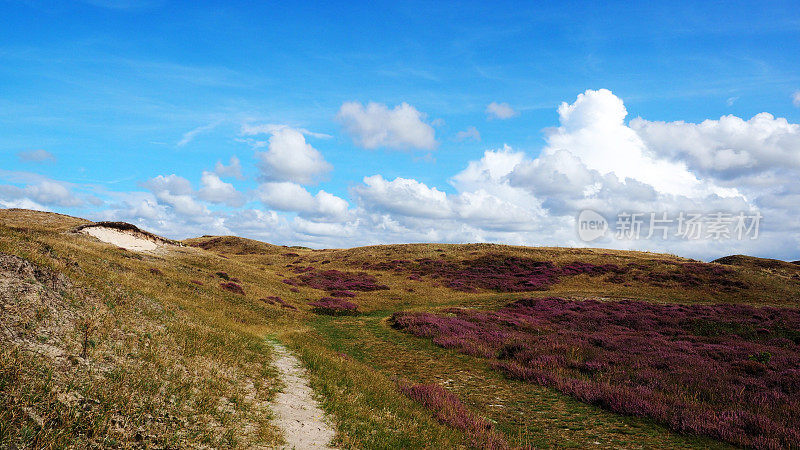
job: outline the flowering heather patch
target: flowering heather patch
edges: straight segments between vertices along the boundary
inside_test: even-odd
[[[406,382],[399,382],[399,388],[408,397],[419,402],[428,409],[432,411],[439,421],[462,431],[469,437],[473,446],[477,448],[492,449],[505,449],[510,447],[499,432],[494,430],[492,425],[488,420],[473,413],[453,394],[437,384],[420,384],[412,385]]]
[[[281,297],[275,296],[270,296],[265,298],[260,299],[260,301],[267,303],[271,305],[278,305],[282,307],[294,310],[298,310],[295,306],[285,302]]]
[[[220,278],[225,280],[229,280],[230,278],[230,277],[226,272],[220,271],[218,272],[216,272],[216,276]]]
[[[324,290],[329,292],[389,290],[388,286],[378,284],[376,278],[364,272],[345,272],[336,270],[316,271],[312,270],[295,277],[283,280],[284,283],[294,286],[299,286],[304,285],[315,289]]]
[[[225,290],[241,295],[245,295],[245,293],[241,285],[231,281],[231,282],[220,283],[220,287]]]
[[[160,269],[156,268],[150,268],[148,269],[149,273],[150,273],[154,275],[163,275],[163,273]]]
[[[191,283],[201,286],[205,285],[204,284],[202,281],[198,280],[190,280]]]
[[[548,261],[540,261],[528,258],[510,257],[499,255],[488,255],[471,260],[457,262],[427,258],[423,258],[413,261],[395,260],[373,264],[365,264],[363,268],[375,270],[387,270],[407,274],[407,279],[418,280],[425,276],[442,281],[444,285],[458,291],[473,292],[480,288],[501,292],[517,292],[545,290],[557,282],[560,277],[587,274],[595,276],[610,273],[620,273],[624,270],[613,264],[596,265],[587,263],[576,262],[559,267]]]
[[[704,434],[742,446],[765,448],[800,448],[800,311],[788,308],[754,307],[743,305],[660,305],[636,301],[604,302],[541,298],[520,300],[496,311],[450,309],[447,316],[424,313],[396,313],[392,318],[392,326],[418,336],[432,338],[437,345],[490,359],[494,367],[509,377],[549,386],[583,401],[620,413],[652,418],[680,432]]]
[[[333,291],[329,294],[333,297],[343,297],[350,298],[355,297],[356,293],[349,291]]]
[[[358,308],[356,304],[339,298],[325,297],[313,302],[309,302],[309,305],[313,307],[316,313],[328,315],[353,315],[358,313]]]

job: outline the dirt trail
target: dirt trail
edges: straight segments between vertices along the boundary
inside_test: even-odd
[[[330,443],[334,437],[335,431],[327,422],[322,411],[313,397],[313,392],[308,384],[305,373],[298,360],[283,345],[271,342],[275,352],[274,364],[280,373],[280,377],[285,387],[282,392],[278,393],[271,407],[276,417],[273,423],[281,429],[288,444],[287,448],[303,449],[310,448],[320,448],[331,449]]]

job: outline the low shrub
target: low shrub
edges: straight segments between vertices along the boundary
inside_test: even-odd
[[[451,261],[427,258],[421,258],[413,261],[397,260],[363,265],[364,269],[377,270],[387,270],[407,274],[407,279],[418,281],[425,277],[440,281],[446,286],[459,292],[476,292],[479,288],[501,292],[517,292],[545,290],[557,282],[561,277],[585,274],[595,276],[611,273],[619,273],[624,270],[613,264],[596,265],[587,263],[576,262],[559,267],[550,262],[518,257],[510,257],[502,255],[487,255],[475,259],[463,261]]]
[[[383,285],[378,283],[376,278],[364,272],[354,272],[333,270],[317,271],[312,269],[311,271],[307,271],[295,277],[284,279],[283,282],[292,286],[307,286],[316,289],[332,292],[389,290],[388,286]]]
[[[246,295],[242,286],[236,283],[231,281],[232,282],[228,282],[220,283],[220,287],[225,290],[229,291],[233,293],[241,295]]]
[[[469,438],[474,448],[491,449],[506,449],[510,447],[501,434],[495,430],[491,422],[477,415],[471,411],[459,400],[457,396],[437,384],[410,384],[402,380],[399,384],[399,389],[408,397],[422,404],[425,408],[430,410],[440,422],[463,431]]]
[[[431,338],[436,345],[490,360],[493,367],[511,378],[549,386],[583,401],[620,413],[651,418],[679,432],[708,435],[740,446],[762,448],[799,448],[800,442],[800,311],[796,309],[765,307],[759,308],[740,304],[708,305],[656,304],[638,301],[601,302],[592,300],[576,301],[550,297],[521,299],[495,311],[452,308],[442,314],[420,313],[395,313],[390,320],[393,327],[420,337]]]
[[[319,300],[313,302],[309,302],[309,305],[313,307],[315,313],[328,315],[354,315],[358,313],[358,305],[340,298],[324,297]]]
[[[355,297],[356,294],[350,291],[333,291],[329,294],[333,297],[345,297],[350,298]]]
[[[265,298],[259,299],[261,301],[271,305],[278,305],[284,308],[295,310],[298,310],[295,306],[285,302],[281,297],[275,296],[270,296]]]

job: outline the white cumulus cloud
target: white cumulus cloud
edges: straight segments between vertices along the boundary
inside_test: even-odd
[[[573,104],[563,103],[558,108],[560,126],[549,131],[546,147],[542,154],[551,155],[564,149],[580,159],[587,168],[598,171],[602,175],[612,173],[620,179],[631,178],[650,185],[663,192],[691,196],[712,193],[723,196],[737,195],[735,191],[723,188],[712,182],[700,179],[687,168],[684,161],[675,161],[659,158],[652,154],[638,133],[624,122],[627,112],[622,100],[605,88],[595,91],[589,90],[579,95]]]
[[[227,166],[220,161],[216,162],[214,171],[218,176],[223,177],[234,177],[239,179],[243,179],[241,163],[238,157],[232,156]]]
[[[268,144],[268,150],[256,152],[256,156],[259,162],[259,168],[264,179],[270,181],[288,181],[303,184],[308,184],[313,182],[315,178],[330,171],[332,167],[317,150],[307,143],[305,137],[301,131],[288,127],[273,129]]]
[[[346,102],[341,107],[336,118],[356,144],[364,148],[371,149],[382,147],[398,149],[434,149],[437,144],[433,127],[424,121],[425,115],[417,110],[412,106],[404,102],[390,110],[385,104],[370,102],[365,106],[358,102]]]
[[[143,183],[142,186],[150,190],[160,204],[166,205],[170,207],[178,214],[182,216],[200,221],[205,219],[209,213],[208,209],[203,205],[195,200],[191,184],[188,180],[175,174],[165,176],[161,175],[157,176]]]
[[[629,119],[624,103],[609,90],[588,90],[558,107],[558,123],[546,131],[544,147],[527,152],[507,145],[487,150],[450,177],[446,187],[408,177],[387,178],[385,174],[369,174],[351,188],[346,199],[323,190],[311,191],[305,185],[332,169],[319,152],[307,142],[308,131],[280,125],[252,125],[240,133],[247,136],[269,135],[258,143],[257,161],[262,174],[258,188],[242,194],[222,178],[239,176],[242,163],[234,157],[228,165],[219,162],[213,171],[203,171],[197,191],[187,179],[174,174],[157,176],[143,183],[143,192],[106,193],[110,198],[95,217],[128,221],[174,238],[205,234],[239,234],[275,243],[335,247],[394,242],[497,242],[528,245],[582,246],[574,227],[577,212],[589,207],[613,221],[620,212],[667,212],[675,217],[678,212],[759,212],[763,217],[758,240],[690,241],[677,238],[624,241],[607,236],[590,244],[604,247],[659,251],[707,259],[734,253],[797,259],[800,242],[800,183],[800,125],[764,112],[749,118],[725,116],[695,123],[650,121],[645,118]],[[92,204],[89,199],[73,194],[74,186],[40,177],[0,170],[0,175],[12,184],[0,185],[0,205],[53,208]],[[382,131],[373,116],[390,116],[402,108],[372,107],[354,103],[339,121],[359,123],[353,138],[362,145],[417,148],[420,144],[397,130]],[[260,200],[260,207],[244,206],[246,200]],[[415,109],[410,115],[428,127]],[[426,145],[435,145],[432,130]]]
[[[202,200],[212,203],[221,203],[235,207],[241,206],[244,202],[242,195],[236,190],[232,184],[222,181],[216,173],[205,171],[201,175],[201,187],[198,192],[198,197]]]
[[[314,196],[302,186],[291,182],[270,182],[260,185],[257,191],[258,198],[266,205],[272,208],[283,211],[296,212],[305,217],[318,219],[323,221],[342,220],[347,216],[349,206],[346,200],[322,190]]]
[[[653,122],[638,118],[631,121],[630,126],[639,136],[652,154],[675,161],[685,162],[689,168],[696,172],[717,177],[729,178],[741,175],[753,176],[753,174],[778,167],[787,167],[800,168],[800,125],[790,123],[784,118],[776,118],[768,113],[759,113],[747,121],[732,115],[724,116],[717,120],[706,120],[700,123],[672,122]]]
[[[366,209],[380,211],[407,216],[430,218],[443,218],[450,217],[452,213],[446,194],[435,188],[431,188],[416,180],[399,177],[391,181],[386,180],[380,174],[363,178],[363,185],[359,185],[353,188],[361,203]]]
[[[36,205],[68,207],[80,207],[85,205],[85,201],[75,194],[72,191],[68,186],[62,183],[46,179],[41,179],[40,181],[20,187],[12,185],[0,185],[0,199],[10,205],[18,205],[16,207],[32,207],[37,210]]]

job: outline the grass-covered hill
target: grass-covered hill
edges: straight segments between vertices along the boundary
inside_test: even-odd
[[[23,210],[0,210],[0,447],[116,446],[121,447],[276,447],[284,441],[269,406],[282,386],[273,364],[273,342],[280,342],[301,359],[317,399],[336,429],[335,446],[351,448],[668,447],[799,446],[800,346],[800,271],[795,264],[738,256],[707,263],[661,254],[593,249],[515,247],[485,244],[412,244],[324,250],[279,246],[242,238],[205,236],[150,252],[130,252],[78,232],[88,221],[67,216]]]

